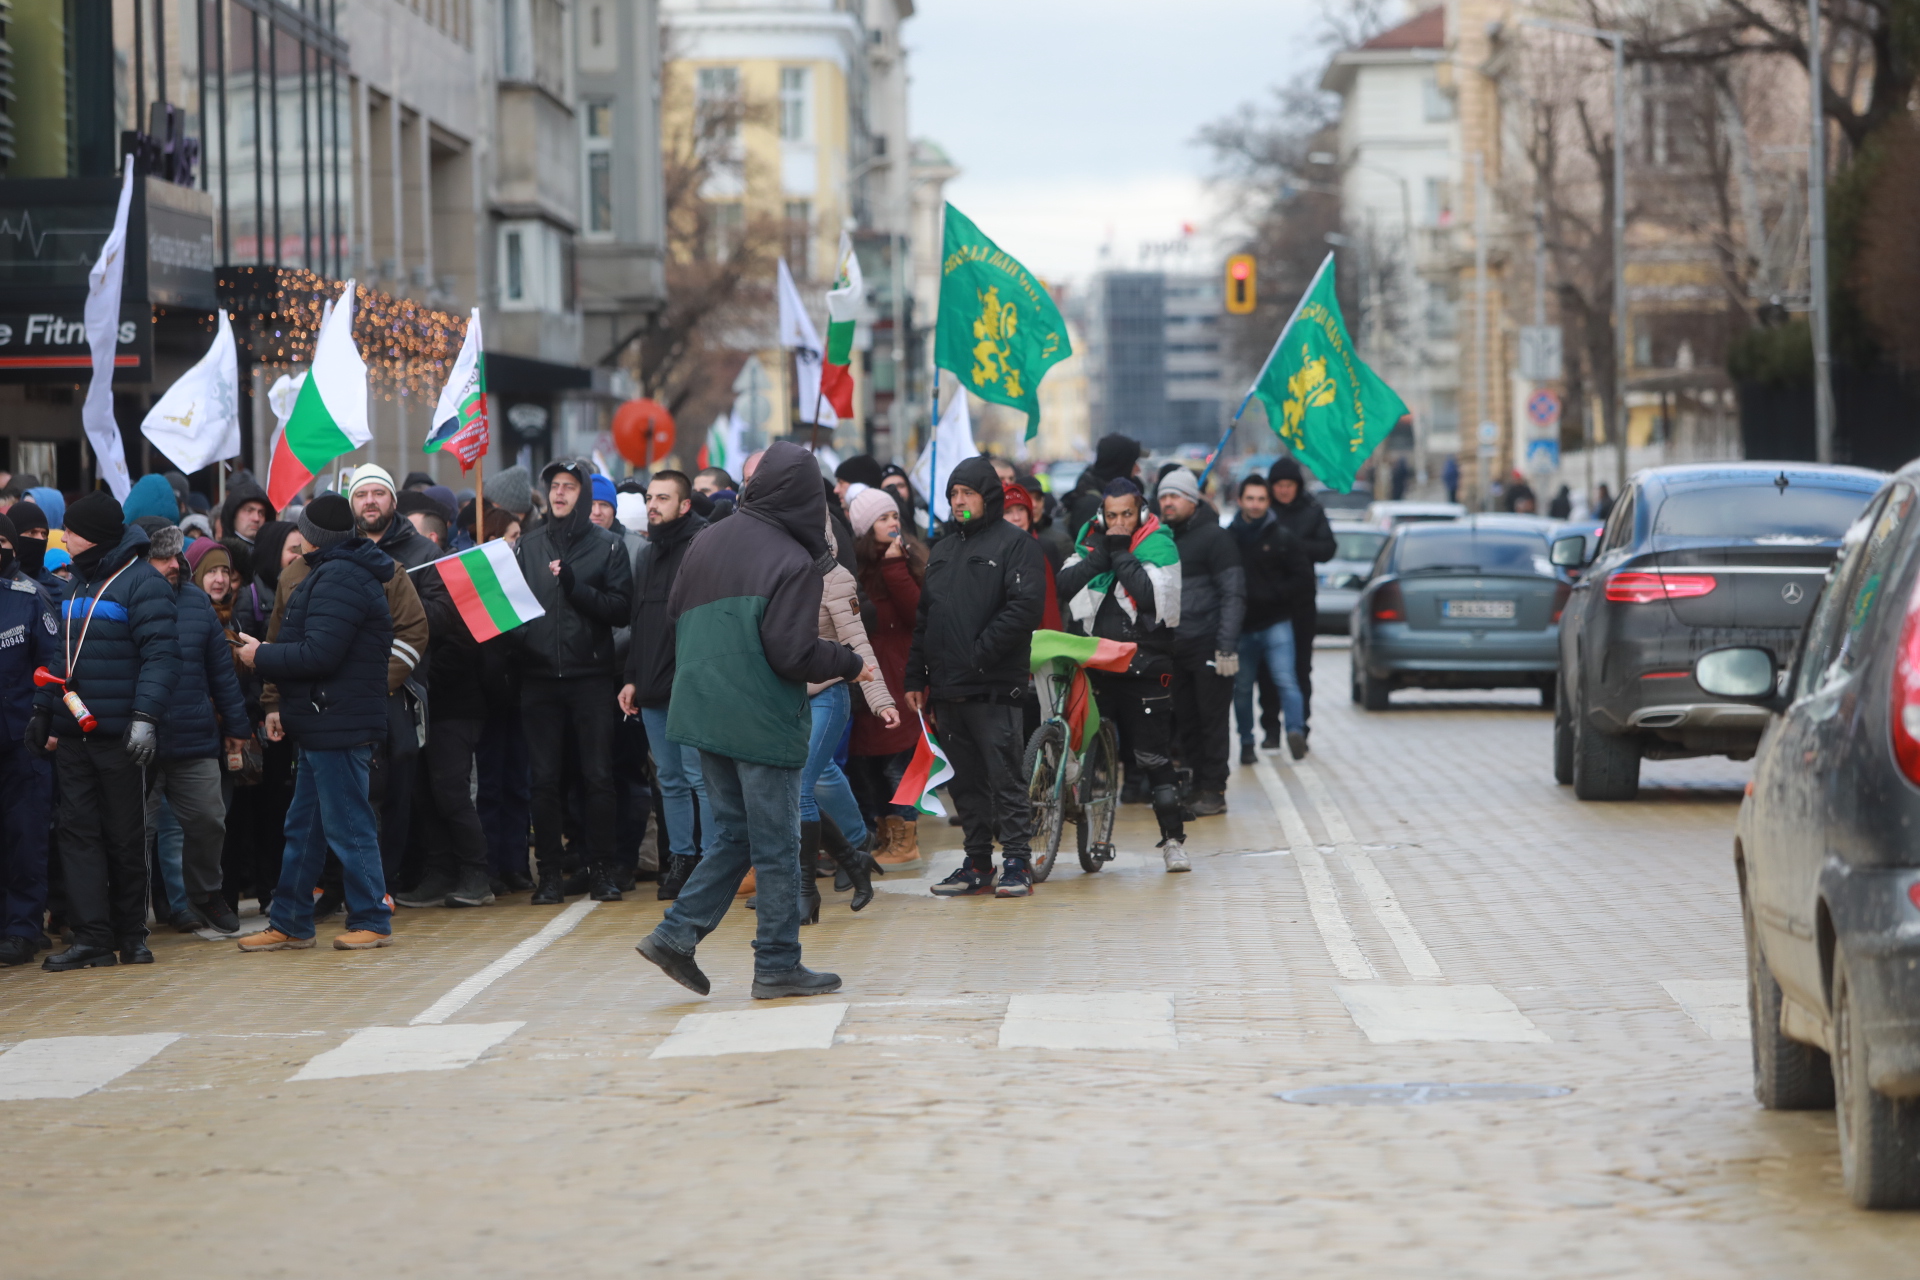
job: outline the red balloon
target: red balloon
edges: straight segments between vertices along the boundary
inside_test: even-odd
[[[612,424],[612,436],[617,449],[627,461],[637,467],[650,467],[672,451],[676,438],[676,428],[672,415],[662,404],[650,399],[636,399],[624,403],[615,411]]]

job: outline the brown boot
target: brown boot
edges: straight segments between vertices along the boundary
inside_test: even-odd
[[[895,830],[890,816],[882,816],[875,821],[872,833],[872,846],[869,852],[876,862],[893,850],[896,841]]]
[[[749,868],[740,886],[736,891],[736,897],[744,897],[754,893],[756,886],[756,875],[753,869]]]
[[[918,847],[917,824],[911,820],[889,816],[883,820],[894,833],[886,855],[875,860],[886,865],[898,865],[920,861],[921,854]]]

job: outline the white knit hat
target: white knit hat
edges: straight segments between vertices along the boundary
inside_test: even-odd
[[[370,484],[377,484],[387,488],[390,493],[397,495],[397,487],[389,472],[377,464],[369,462],[362,464],[354,470],[346,494],[350,498],[361,488]]]

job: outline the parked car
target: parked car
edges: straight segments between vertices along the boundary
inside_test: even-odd
[[[1309,491],[1331,518],[1336,514],[1344,518],[1360,519],[1373,500],[1371,487],[1366,481],[1356,481],[1352,490],[1342,493],[1331,489],[1317,481],[1309,483]]]
[[[1357,521],[1329,520],[1337,547],[1334,558],[1316,566],[1319,582],[1317,593],[1317,633],[1322,634],[1348,634],[1351,612],[1370,574],[1378,552],[1389,536],[1385,531]]]
[[[1484,523],[1477,516],[1443,523],[1415,522],[1397,528],[1378,554],[1374,569],[1352,612],[1352,698],[1368,710],[1386,710],[1392,689],[1413,687],[1482,689],[1520,687],[1539,688],[1543,705],[1553,705],[1559,617],[1572,588],[1555,574],[1544,532]]]
[[[1458,519],[1468,514],[1468,508],[1461,503],[1402,500],[1396,501],[1388,500],[1369,503],[1365,508],[1364,521],[1382,529],[1391,530],[1405,523],[1446,521]]]
[[[1759,645],[1789,659],[1845,532],[1885,477],[1877,471],[1806,464],[1718,463],[1659,467],[1634,476],[1610,515],[1591,562],[1577,533],[1554,543],[1555,564],[1584,569],[1560,632],[1560,679],[1554,740],[1554,774],[1583,800],[1628,800],[1636,796],[1641,760],[1713,755],[1750,759],[1767,722],[1765,710],[1708,694],[1693,677],[1693,661],[1704,649]]]
[[[1920,1207],[1920,840],[1920,552],[1920,464],[1908,464],[1846,533],[1843,550],[1816,604],[1791,669],[1780,679],[1783,651],[1768,645],[1714,648],[1692,662],[1692,680],[1706,692],[1773,714],[1758,749],[1750,787],[1737,819],[1734,853],[1745,929],[1755,1097],[1767,1109],[1836,1109],[1843,1183],[1855,1204],[1870,1208]]]
[[[1563,575],[1570,581],[1578,581],[1584,572],[1584,564],[1593,560],[1605,525],[1592,517],[1577,521],[1556,522],[1550,533],[1550,540],[1555,543],[1567,538],[1578,537],[1582,539],[1582,553],[1583,559],[1581,564],[1560,566]]]

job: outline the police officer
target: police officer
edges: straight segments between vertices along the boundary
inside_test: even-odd
[[[50,763],[43,757],[44,741],[33,751],[26,741],[34,691],[32,670],[56,659],[58,627],[51,599],[18,564],[16,527],[5,513],[0,513],[0,967],[29,963],[48,944],[43,928],[48,892],[47,842],[52,773]]]

